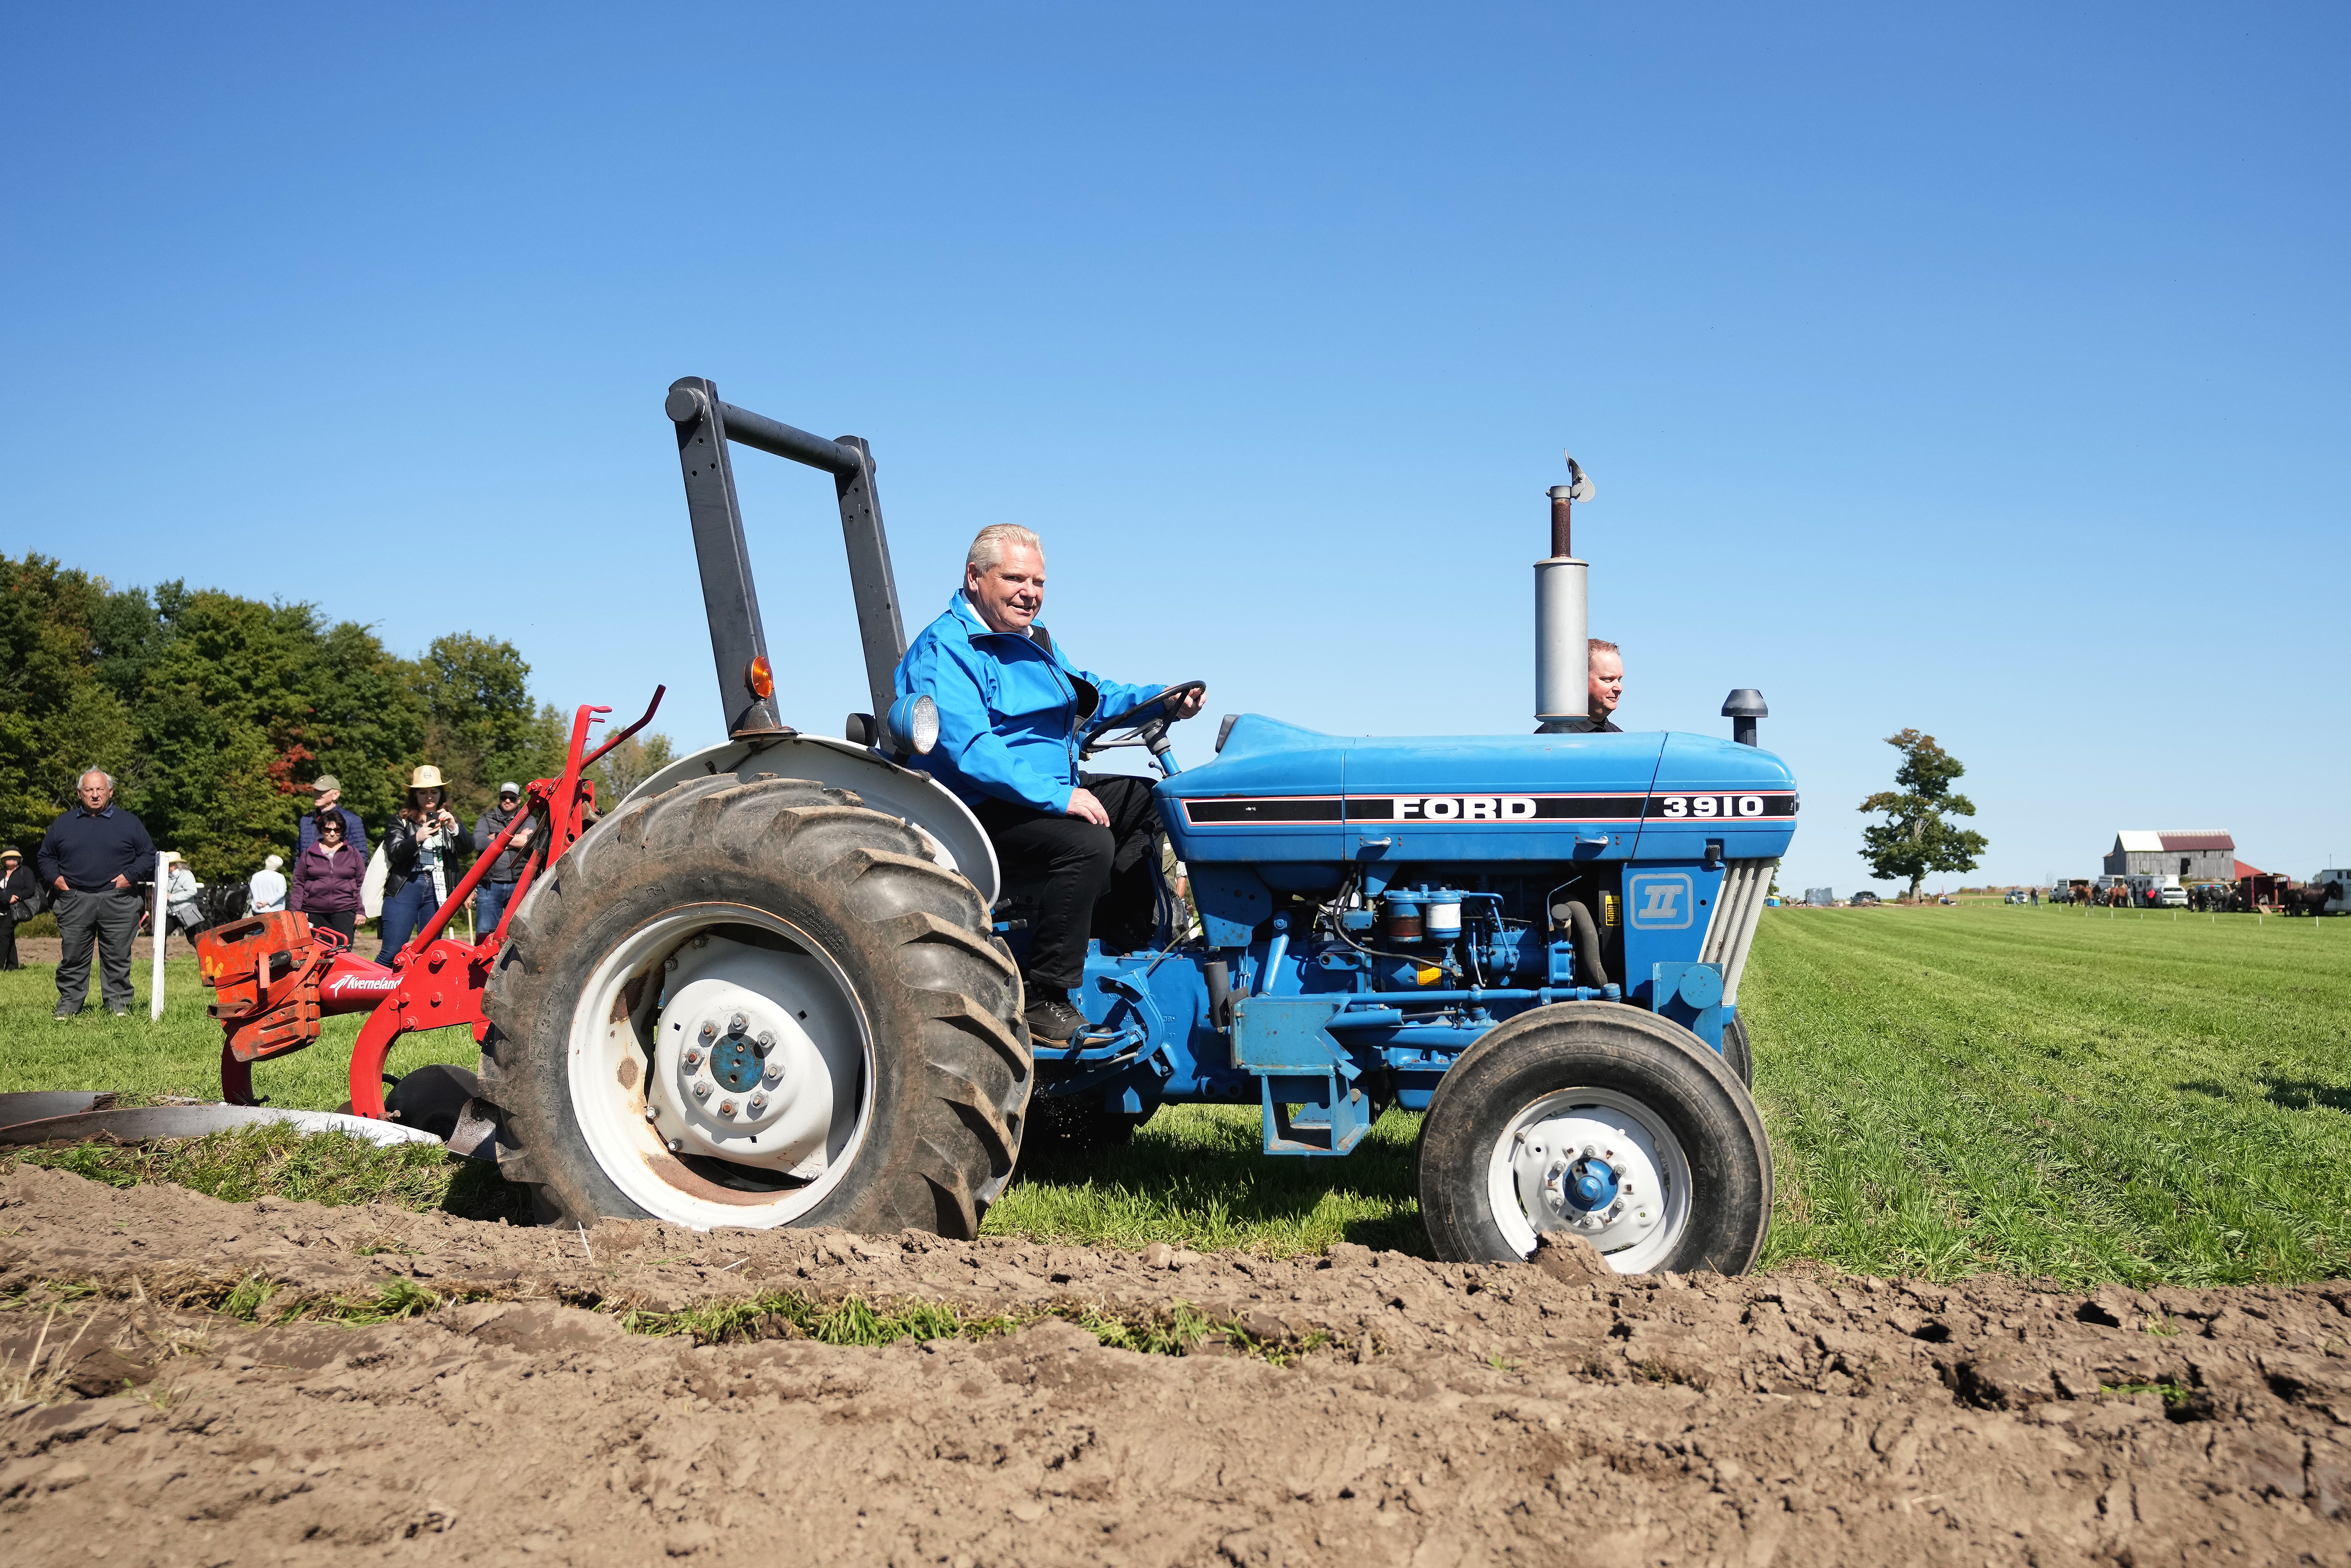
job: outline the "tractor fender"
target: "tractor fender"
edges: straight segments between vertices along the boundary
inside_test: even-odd
[[[842,739],[810,734],[737,739],[714,746],[675,761],[639,785],[627,798],[630,801],[660,794],[691,779],[729,772],[747,782],[760,777],[799,779],[855,791],[870,809],[904,820],[928,836],[937,862],[970,881],[986,905],[993,905],[999,893],[999,869],[990,841],[969,807],[929,774],[893,763],[869,748]],[[617,815],[617,806],[603,806],[605,819]]]

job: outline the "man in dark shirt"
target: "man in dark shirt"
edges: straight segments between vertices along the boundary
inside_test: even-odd
[[[496,930],[520,877],[535,831],[534,824],[519,829],[477,885],[475,895],[475,929],[482,934]],[[473,832],[473,844],[477,854],[484,852],[521,810],[521,787],[511,781],[501,784],[496,807],[479,815]]]
[[[132,941],[145,905],[138,883],[152,879],[155,855],[149,835],[134,815],[112,803],[114,782],[105,772],[91,768],[78,780],[78,805],[50,824],[37,856],[42,879],[51,889],[63,942],[57,975],[58,999],[53,1017],[62,1019],[77,1016],[87,998],[93,940],[99,952],[104,1004],[113,1016],[125,1017],[135,998],[131,978]]]

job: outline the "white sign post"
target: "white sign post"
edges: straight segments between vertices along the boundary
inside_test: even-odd
[[[151,1021],[160,1021],[164,1009],[164,947],[168,921],[167,886],[169,879],[169,859],[160,852],[157,856],[152,925],[152,956],[151,984]]]

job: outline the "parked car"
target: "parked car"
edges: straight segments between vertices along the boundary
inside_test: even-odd
[[[1870,906],[1881,903],[1879,896],[1873,892],[1862,891],[1853,894],[1849,903],[1854,906]]]
[[[2027,893],[2021,889],[2011,889],[2005,894],[2003,902],[2010,904],[2022,904],[2027,903]]]

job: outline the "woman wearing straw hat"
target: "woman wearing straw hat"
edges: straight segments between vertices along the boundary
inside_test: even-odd
[[[456,819],[445,807],[445,788],[439,768],[427,763],[413,771],[405,804],[394,816],[385,834],[383,846],[387,870],[381,926],[383,942],[377,962],[387,963],[441,904],[457,878],[466,840]]]
[[[200,885],[182,854],[176,851],[168,851],[163,855],[170,870],[163,894],[167,914],[167,930],[177,929],[192,943],[204,925],[199,904]]]
[[[21,967],[16,950],[15,934],[17,925],[37,916],[41,907],[37,876],[15,847],[0,851],[0,970],[14,970]]]

